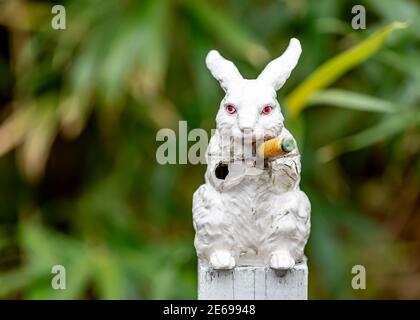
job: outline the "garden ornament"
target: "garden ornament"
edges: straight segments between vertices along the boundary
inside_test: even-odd
[[[216,130],[210,141],[206,154],[207,168],[204,182],[193,195],[193,222],[196,233],[195,238],[195,245],[199,259],[206,262],[214,269],[231,269],[238,265],[268,266],[277,270],[289,270],[304,258],[304,248],[308,240],[310,229],[310,202],[299,186],[301,169],[300,155],[293,136],[283,125],[284,120],[279,103],[276,98],[276,93],[286,82],[297,63],[301,53],[300,41],[292,38],[285,52],[279,57],[270,62],[256,79],[244,79],[234,64],[223,57],[215,50],[210,51],[206,58],[206,64],[211,73],[219,82],[225,93],[216,117]]]

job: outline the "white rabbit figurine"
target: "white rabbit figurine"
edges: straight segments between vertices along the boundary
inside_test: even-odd
[[[248,146],[242,144],[244,139],[251,139],[255,143],[259,137],[266,140],[279,136],[286,138],[293,138],[283,124],[284,119],[275,92],[282,87],[296,65],[301,53],[300,41],[293,38],[283,55],[269,63],[257,79],[249,80],[243,78],[233,63],[225,59],[215,50],[210,51],[206,58],[207,67],[219,82],[226,94],[221,103],[216,119],[217,128],[209,143],[206,156],[208,166],[205,176],[205,183],[198,188],[193,197],[193,222],[196,233],[195,244],[198,256],[216,269],[230,269],[237,265],[269,265],[272,269],[285,270],[293,268],[295,264],[303,259],[305,246],[310,233],[310,203],[306,195],[299,189],[300,177],[300,154],[296,148],[286,155],[267,159],[262,167],[256,166],[255,157],[244,155]]]

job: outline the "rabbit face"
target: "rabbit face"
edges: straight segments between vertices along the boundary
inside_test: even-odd
[[[221,103],[216,119],[217,129],[222,132],[230,132],[233,137],[240,137],[245,133],[252,134],[254,138],[257,136],[268,139],[279,135],[283,127],[283,116],[280,109],[280,106],[276,98],[276,91],[270,86],[265,83],[258,80],[250,80],[242,79],[230,87]]]
[[[244,133],[252,133],[253,137],[259,136],[265,139],[277,136],[283,128],[283,116],[280,109],[280,106],[276,98],[276,91],[282,87],[290,75],[297,63],[301,53],[301,48],[299,40],[292,38],[285,52],[278,58],[270,62],[257,78],[253,80],[244,79],[239,72],[235,65],[230,61],[222,57],[217,51],[213,50],[209,52],[206,58],[206,63],[213,76],[218,80],[226,94],[220,105],[216,119],[217,129],[223,132],[229,132],[234,137],[239,137],[244,135]]]

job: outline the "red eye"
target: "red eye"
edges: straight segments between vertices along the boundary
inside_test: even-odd
[[[266,115],[270,113],[272,111],[272,107],[268,105],[265,105],[267,106],[263,106],[265,107],[263,108],[261,113]]]
[[[230,114],[234,114],[236,111],[235,107],[233,105],[229,104],[225,106],[226,111]]]

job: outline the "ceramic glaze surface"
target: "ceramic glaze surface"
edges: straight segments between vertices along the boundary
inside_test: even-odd
[[[291,134],[283,125],[283,117],[275,92],[283,86],[298,61],[302,49],[298,39],[292,39],[283,55],[269,63],[256,80],[244,79],[232,62],[225,59],[215,50],[208,52],[206,63],[213,76],[218,80],[226,94],[221,103],[216,118],[217,129],[210,142],[206,157],[208,165],[205,176],[205,184],[199,187],[193,197],[193,221],[196,232],[195,245],[199,258],[204,259],[215,269],[230,269],[237,265],[267,265],[274,269],[287,270],[303,259],[304,249],[310,233],[310,203],[307,197],[299,188],[301,167],[299,150],[295,149],[283,156],[260,160],[255,155],[255,149],[259,143],[278,136],[285,138],[293,138]]]

